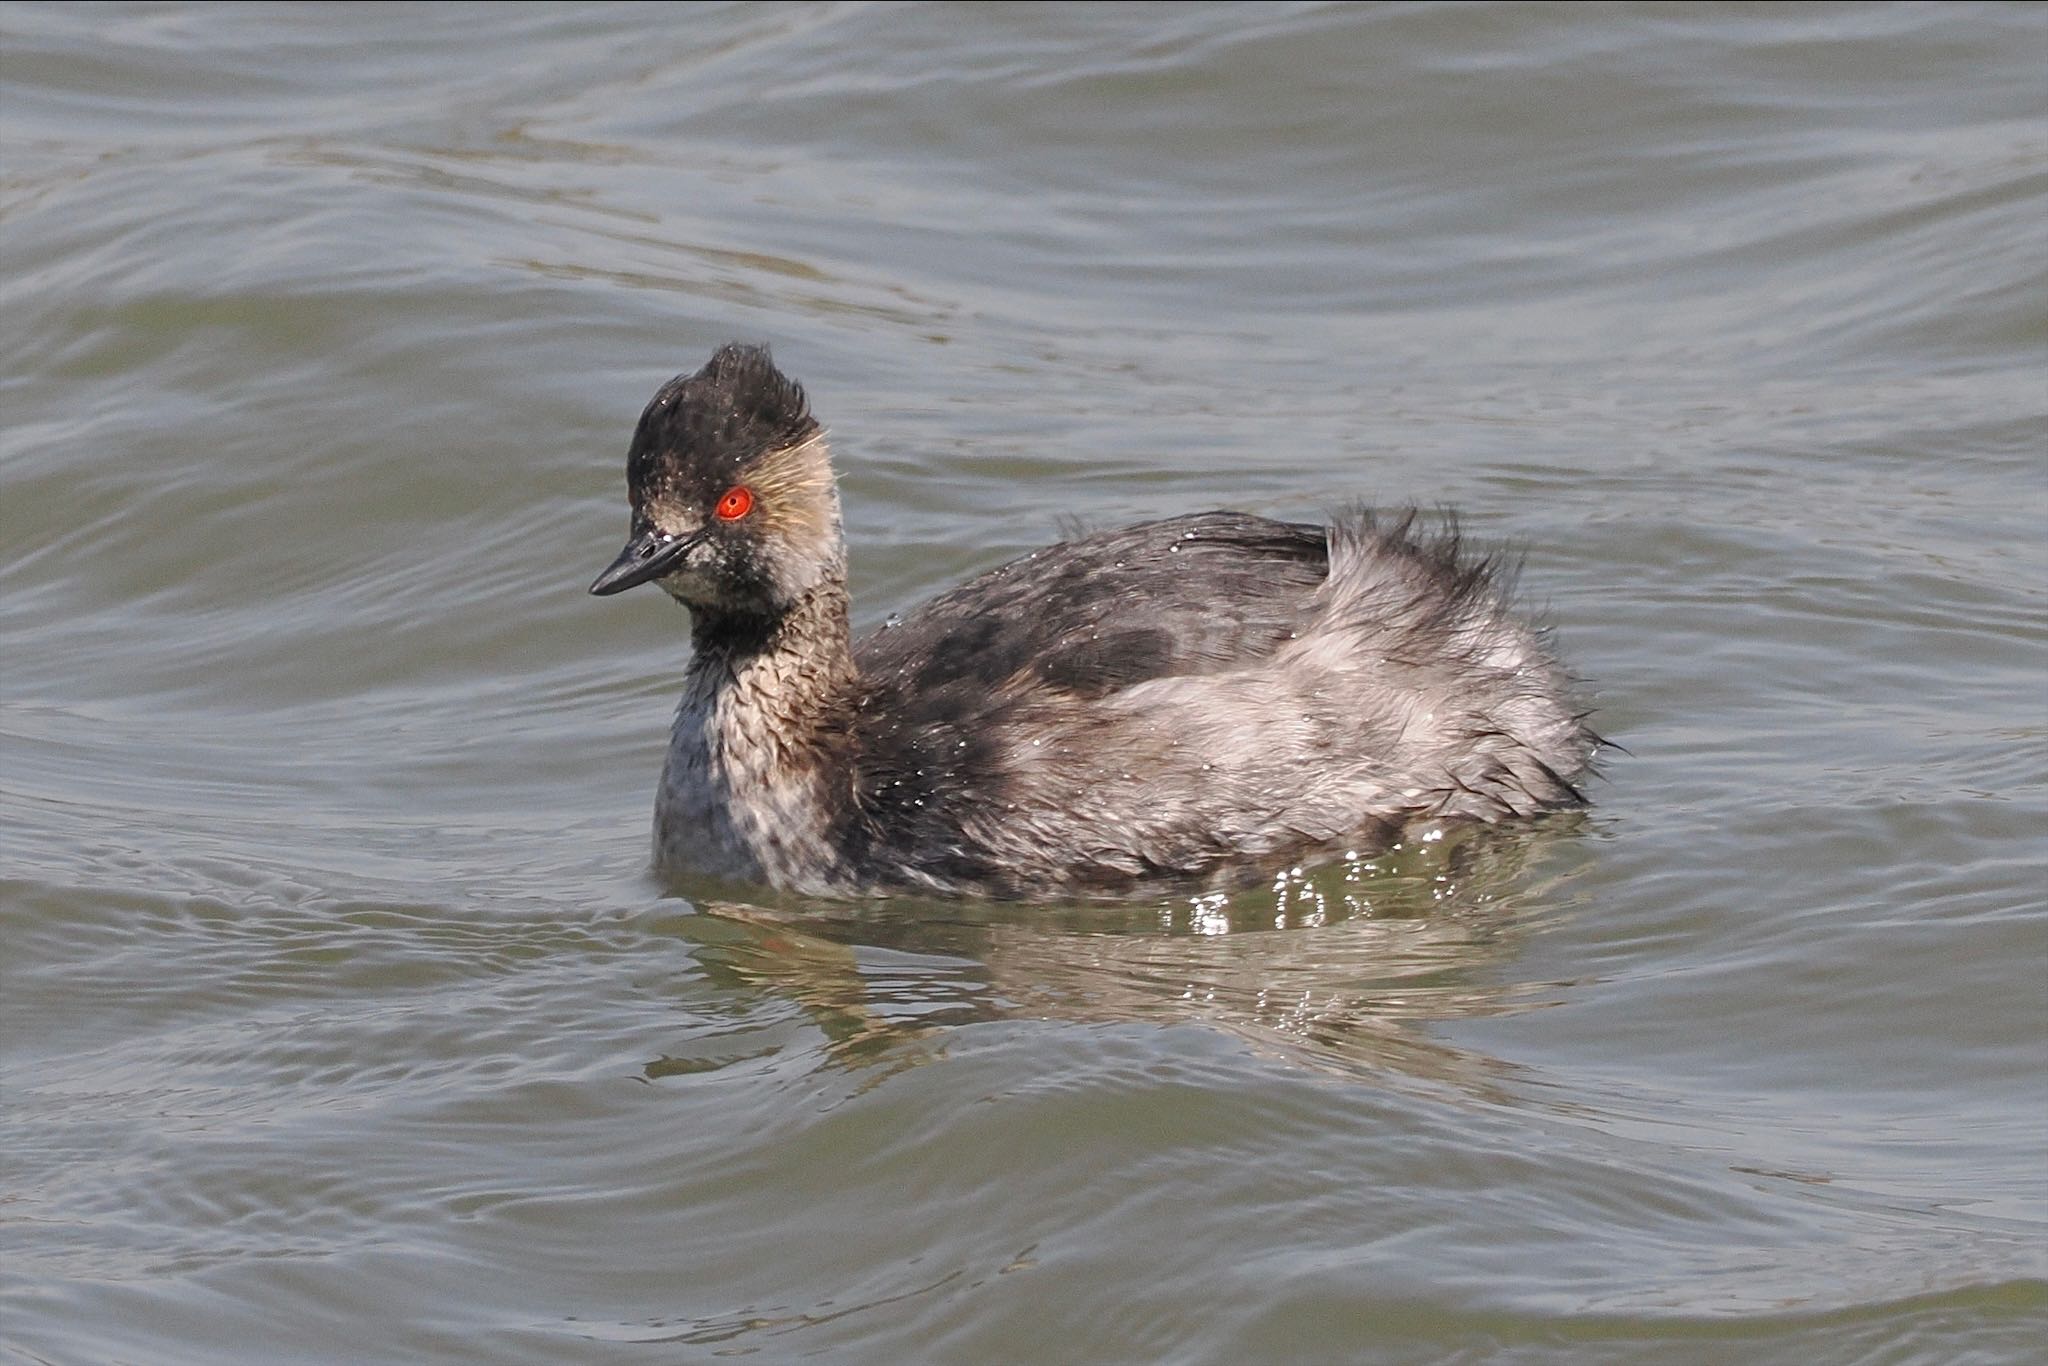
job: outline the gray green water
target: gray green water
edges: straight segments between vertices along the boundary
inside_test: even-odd
[[[1963,4],[1862,7],[0,8],[0,1358],[12,1363],[823,1361],[840,1362],[2025,1361],[2048,1328],[2048,10]],[[1116,908],[739,903],[647,874],[650,795],[685,648],[683,615],[651,591],[598,602],[582,590],[619,544],[624,442],[653,387],[731,337],[771,341],[835,432],[865,624],[1059,531],[1220,505],[1298,516],[1360,498],[1457,506],[1477,533],[1526,548],[1525,582],[1623,745],[1590,817],[1290,880],[1263,895]]]

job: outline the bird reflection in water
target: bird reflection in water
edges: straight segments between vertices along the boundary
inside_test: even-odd
[[[1567,838],[1571,821],[1534,829],[1454,828],[1370,858],[1355,857],[1315,870],[1287,869],[1257,890],[1187,894],[1145,902],[1059,906],[895,899],[861,903],[811,901],[767,893],[754,902],[698,897],[696,914],[672,922],[711,981],[742,993],[769,993],[798,1005],[832,1064],[891,1072],[934,1056],[926,1043],[963,1024],[1016,1019],[1206,1025],[1306,1065],[1356,1075],[1399,1075],[1491,1091],[1507,1065],[1429,1036],[1427,1023],[1516,1012],[1546,1004],[1565,983],[1517,980],[1513,966],[1527,937],[1570,907],[1569,883],[1589,862],[1587,842]],[[649,1079],[707,1071],[787,1047],[787,1035],[739,1054],[662,1057],[647,1066]]]

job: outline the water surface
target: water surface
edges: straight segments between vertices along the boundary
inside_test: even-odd
[[[0,1356],[27,1362],[520,1361],[2021,1361],[2048,1335],[2048,911],[2048,78],[2048,19],[2035,7],[822,7],[4,7],[0,23]],[[1458,507],[1475,534],[1523,548],[1523,583],[1623,745],[1588,817],[1350,861],[1249,894],[1104,908],[896,902],[843,906],[655,881],[646,870],[650,795],[686,646],[683,616],[657,594],[583,595],[623,533],[622,455],[655,385],[730,338],[770,341],[834,433],[865,625],[1060,531],[1221,505],[1302,517],[1358,499]]]

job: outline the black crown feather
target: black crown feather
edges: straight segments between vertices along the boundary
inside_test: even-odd
[[[801,386],[778,370],[767,347],[732,343],[719,348],[696,374],[676,376],[659,390],[641,416],[628,461],[628,481],[638,489],[659,478],[656,467],[678,457],[707,473],[727,471],[759,453],[796,446],[819,432]]]

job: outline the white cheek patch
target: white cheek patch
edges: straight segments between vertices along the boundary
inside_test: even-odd
[[[642,509],[647,521],[656,531],[672,539],[691,534],[700,528],[704,520],[701,512],[691,508],[680,500],[665,497],[649,500]]]

